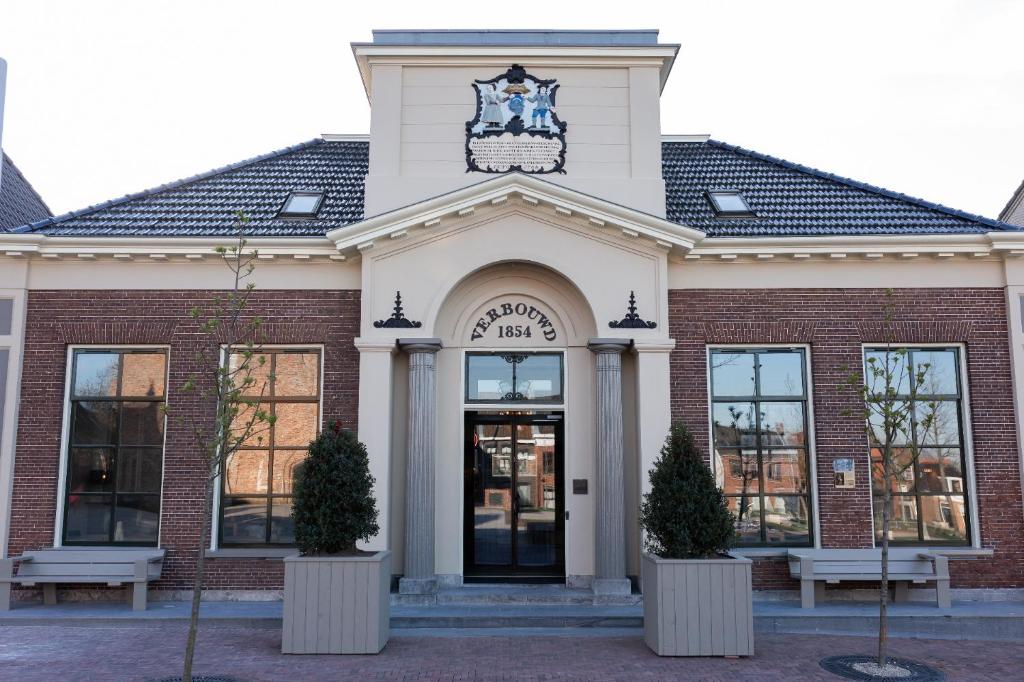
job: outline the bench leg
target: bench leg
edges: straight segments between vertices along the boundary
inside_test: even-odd
[[[904,603],[909,601],[909,591],[910,585],[906,582],[896,582],[894,585],[894,603]]]
[[[8,611],[11,607],[11,583],[4,582],[6,583],[0,583],[0,611]]]
[[[147,603],[147,582],[132,583],[129,589],[131,597],[130,599],[133,611],[145,611]]]
[[[812,580],[801,580],[800,584],[801,596],[801,608],[814,608],[815,604],[816,583]]]
[[[57,585],[54,583],[44,583],[42,586],[44,601],[44,605],[57,605]]]
[[[946,579],[940,579],[936,581],[936,589],[937,607],[944,609],[951,609],[951,603],[950,582],[948,578]]]

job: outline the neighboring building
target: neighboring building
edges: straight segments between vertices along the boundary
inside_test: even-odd
[[[52,215],[45,203],[2,149],[7,66],[5,60],[0,59],[0,232]]]
[[[2,171],[0,171],[0,232],[7,231],[21,225],[53,216],[43,200],[6,153],[2,153]]]
[[[1023,181],[1001,212],[998,220],[1015,225],[1024,226],[1024,181]]]
[[[1024,525],[1014,381],[1024,343],[1018,298],[1024,291],[1024,234],[1014,227],[698,136],[662,136],[659,97],[678,51],[651,32],[383,31],[352,47],[372,107],[369,136],[328,136],[82,211],[33,222],[0,237],[0,296],[8,298],[10,366],[0,481],[9,490],[0,543],[11,556],[42,546],[159,545],[169,553],[159,591],[187,591],[201,513],[202,472],[186,429],[162,418],[161,404],[200,413],[210,407],[180,389],[190,370],[198,328],[187,312],[229,285],[228,272],[212,249],[229,241],[237,209],[247,213],[250,244],[259,248],[254,309],[266,320],[267,354],[277,379],[269,404],[277,416],[268,445],[253,445],[232,458],[219,488],[212,538],[204,539],[210,591],[254,597],[282,589],[282,556],[291,552],[290,473],[319,427],[339,421],[356,430],[368,449],[380,513],[380,532],[365,547],[390,548],[405,589],[486,579],[546,579],[614,591],[638,571],[641,546],[636,513],[651,466],[674,419],[691,427],[726,493],[759,589],[793,588],[783,555],[791,547],[871,548],[877,537],[869,447],[846,376],[883,344],[883,292],[895,290],[898,341],[936,369],[929,396],[943,417],[921,438],[927,452],[914,474],[896,487],[893,540],[975,560],[951,562],[955,589],[1024,589]],[[853,480],[835,474],[853,462]]]

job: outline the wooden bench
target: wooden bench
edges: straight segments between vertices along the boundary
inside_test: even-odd
[[[164,549],[120,548],[73,549],[55,548],[28,552],[19,557],[0,559],[0,610],[9,610],[11,601],[11,585],[15,583],[25,586],[42,585],[45,605],[56,604],[56,586],[62,583],[99,583],[114,587],[128,584],[127,597],[134,611],[146,610],[147,583],[160,577],[164,555]]]
[[[801,608],[814,608],[816,598],[824,600],[826,584],[836,584],[846,581],[881,581],[881,549],[811,549],[789,550],[788,559],[791,576],[800,580]],[[937,607],[950,609],[951,603],[947,556],[908,548],[889,548],[889,580],[895,584],[895,602],[908,601],[910,584],[935,583]]]

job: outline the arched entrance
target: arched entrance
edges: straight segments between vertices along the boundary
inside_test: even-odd
[[[589,304],[573,283],[543,265],[508,261],[477,270],[453,287],[439,308],[434,329],[443,342],[438,357],[439,447],[440,486],[457,484],[452,472],[459,471],[458,508],[445,493],[438,496],[439,564],[460,555],[448,570],[457,571],[466,580],[564,580],[567,574],[589,574],[593,531],[589,498],[567,502],[570,475],[585,479],[590,468],[593,415],[591,382],[593,361],[586,343],[597,329]],[[442,539],[456,534],[457,543]],[[450,534],[453,524],[461,530]]]

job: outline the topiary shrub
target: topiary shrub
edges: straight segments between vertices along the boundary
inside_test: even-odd
[[[728,550],[736,536],[734,517],[727,507],[726,500],[700,455],[689,432],[682,423],[674,423],[659,456],[649,474],[651,489],[644,497],[640,512],[640,524],[646,532],[646,547],[649,552],[665,559],[693,559],[708,558]]]
[[[378,532],[377,517],[378,513],[372,491],[374,480],[369,471],[368,456],[365,447],[352,432],[341,428],[338,422],[330,429],[325,430],[310,444],[307,459],[296,468],[294,485],[292,517],[294,521],[296,545],[302,555],[318,555],[353,554],[357,552],[355,544],[357,540],[367,540]]]

